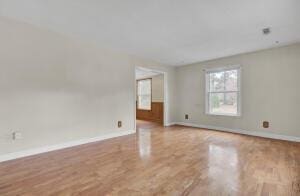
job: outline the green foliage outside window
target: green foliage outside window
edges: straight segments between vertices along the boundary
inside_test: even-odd
[[[213,108],[219,108],[220,106],[220,101],[218,96],[216,95],[212,95],[212,104]]]

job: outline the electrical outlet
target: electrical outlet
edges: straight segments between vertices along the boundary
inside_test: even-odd
[[[189,119],[189,118],[188,114],[185,114],[185,119]]]
[[[13,132],[12,136],[13,140],[17,140],[22,139],[22,133],[20,132]]]
[[[263,121],[263,128],[269,128],[269,122],[267,121]]]
[[[118,128],[122,127],[122,121],[118,121]]]

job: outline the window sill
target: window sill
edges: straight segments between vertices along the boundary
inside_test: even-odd
[[[217,116],[232,117],[241,117],[241,115],[239,114],[224,114],[210,113],[205,113],[205,115],[213,116]]]

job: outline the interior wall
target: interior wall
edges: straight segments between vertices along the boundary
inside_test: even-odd
[[[156,75],[152,77],[151,76],[152,82],[152,102],[164,102],[164,83],[163,74],[158,74],[160,75]]]
[[[247,131],[255,131],[266,132],[299,137],[300,133],[299,126],[300,106],[299,102],[300,98],[300,93],[299,89],[300,79],[299,75],[300,71],[300,44],[295,44],[289,46],[261,51],[208,61],[180,67],[176,69],[177,103],[177,122],[181,122],[192,123],[196,125],[200,125],[213,126],[234,129],[241,129]],[[205,114],[205,74],[203,69],[207,68],[228,66],[226,65],[241,65],[242,69],[241,76],[242,106],[241,117],[215,116]],[[266,129],[262,128],[262,123],[265,119],[270,122],[270,128]],[[184,119],[184,114],[189,114],[189,120]]]
[[[136,62],[143,64],[153,64],[150,62],[130,56],[101,49],[85,42],[75,41],[59,34],[24,23],[1,17],[0,22],[0,64],[1,68],[0,87],[1,92],[0,97],[0,155],[19,151],[100,136],[106,134],[126,131],[135,129],[135,70]],[[14,131],[22,133],[22,140],[12,140],[12,135]],[[117,128],[117,120],[124,122],[122,128]],[[159,64],[154,64],[159,67]]]

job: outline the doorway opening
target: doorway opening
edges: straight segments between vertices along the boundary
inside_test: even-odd
[[[163,126],[165,122],[165,118],[166,114],[165,113],[166,87],[165,83],[166,77],[166,73],[160,71],[138,67],[137,66],[135,70],[136,100],[136,126],[137,130],[140,129],[147,129],[152,128],[156,126]]]

